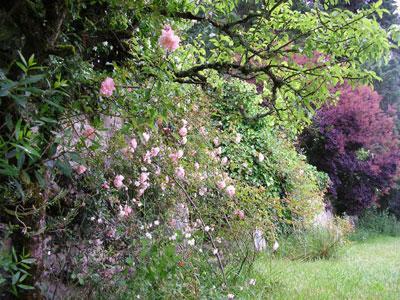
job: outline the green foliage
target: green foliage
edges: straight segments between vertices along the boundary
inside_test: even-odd
[[[31,276],[29,272],[31,268],[35,263],[35,259],[30,257],[30,255],[24,251],[18,256],[13,246],[9,254],[5,249],[1,248],[0,259],[0,288],[4,288],[9,290],[14,296],[18,297],[21,292],[25,292],[29,290],[33,290],[35,288],[27,282],[29,281]]]
[[[400,237],[400,222],[395,216],[390,214],[386,211],[380,211],[375,208],[372,208],[365,211],[360,217],[357,223],[356,231],[350,236],[354,240],[363,240],[380,235],[384,235],[396,237]]]
[[[223,141],[223,152],[230,160],[228,168],[232,177],[258,189],[257,196],[243,197],[242,202],[255,207],[264,212],[260,218],[265,220],[266,215],[277,224],[296,221],[308,223],[312,221],[314,217],[322,208],[322,199],[327,180],[326,175],[317,171],[314,167],[306,163],[304,156],[298,154],[296,150],[284,133],[279,134],[273,128],[280,125],[284,128],[296,130],[295,124],[292,128],[276,116],[263,114],[268,110],[260,106],[261,99],[255,93],[254,88],[247,84],[240,81],[232,81],[224,86],[223,98],[215,103],[216,111],[214,115],[214,119],[226,137],[227,142]],[[240,144],[234,141],[238,133],[241,137]],[[254,201],[249,200],[245,198],[253,199]]]
[[[344,241],[343,240],[342,234],[338,228],[309,227],[311,228],[294,229],[289,235],[283,237],[280,241],[280,247],[278,255],[282,257],[286,257],[293,260],[309,260],[328,259],[336,256]]]

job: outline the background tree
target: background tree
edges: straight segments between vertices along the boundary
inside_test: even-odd
[[[384,112],[380,107],[381,97],[368,86],[361,86],[354,88],[347,84],[339,88],[341,95],[337,105],[326,105],[316,113],[313,126],[305,131],[301,138],[301,145],[304,149],[310,162],[320,170],[330,174],[331,184],[329,191],[333,205],[337,213],[359,214],[366,208],[377,201],[379,196],[386,193],[392,187],[399,172],[400,161],[399,142],[394,130],[394,117]]]

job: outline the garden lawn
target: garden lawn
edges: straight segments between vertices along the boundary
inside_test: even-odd
[[[292,261],[284,259],[263,260],[256,265],[256,277],[258,282],[267,276],[271,278],[267,288],[256,285],[254,289],[253,299],[378,299],[400,299],[400,238],[380,236],[363,242],[354,242],[348,246],[335,259],[306,262],[302,261]]]

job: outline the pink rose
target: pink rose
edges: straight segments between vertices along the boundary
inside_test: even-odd
[[[235,187],[231,185],[230,184],[227,188],[226,186],[226,193],[227,193],[229,197],[233,197],[235,194]]]
[[[152,155],[151,157],[151,153],[150,151],[146,151],[145,155],[143,157],[143,161],[146,163],[150,164],[152,163],[151,159]]]
[[[199,191],[199,195],[202,196],[203,196],[207,193],[208,189],[205,187],[201,187]]]
[[[108,97],[112,96],[113,92],[115,89],[115,84],[113,79],[109,77],[108,77],[101,83],[100,94],[105,96]]]
[[[213,142],[216,147],[218,147],[220,143],[219,138],[217,137],[215,138],[214,138]]]
[[[207,134],[207,132],[205,128],[204,127],[200,127],[199,131],[201,135],[206,136]]]
[[[225,188],[226,186],[226,182],[224,180],[220,180],[222,181],[219,181],[216,183],[217,187],[221,190]]]
[[[140,178],[139,180],[141,184],[145,183],[149,178],[149,173],[147,172],[143,172],[140,174]]]
[[[183,150],[178,150],[177,152],[173,153],[172,152],[169,156],[174,163],[175,163],[181,158],[182,158],[184,153]]]
[[[134,152],[137,147],[138,143],[137,145],[137,140],[134,138],[129,141],[129,146],[131,150],[131,152]]]
[[[155,175],[159,176],[161,173],[161,169],[158,165],[155,170]]]
[[[128,217],[132,212],[133,211],[131,207],[127,205],[123,206],[125,207],[119,206],[119,216],[122,217]]]
[[[158,41],[161,47],[168,51],[174,51],[179,47],[180,39],[178,36],[176,36],[174,32],[169,25],[166,25],[162,31],[162,33]]]
[[[82,134],[84,137],[89,139],[92,140],[95,138],[95,129],[89,125],[85,125],[85,129]]]
[[[104,182],[101,186],[103,189],[108,190],[110,187],[108,183],[106,182]]]
[[[200,167],[200,164],[197,162],[195,162],[194,167],[197,171]]]
[[[81,165],[80,165],[75,168],[75,172],[79,175],[80,175],[86,172],[87,168],[85,166]]]
[[[142,135],[145,142],[146,144],[148,142],[150,138],[150,134],[146,132],[145,131]]]
[[[238,209],[234,211],[234,215],[238,217],[238,218],[242,220],[243,219],[245,218],[245,214],[243,210],[240,210]]]
[[[221,160],[221,164],[224,165],[226,165],[228,162],[228,158],[227,157],[223,157]]]
[[[156,157],[159,153],[160,152],[160,148],[159,147],[155,147],[151,149],[151,155],[152,157]]]
[[[188,132],[186,127],[182,127],[181,129],[180,127],[179,134],[181,137],[185,137],[187,135],[187,131]]]
[[[113,183],[116,188],[119,189],[122,187],[123,187],[124,183],[123,185],[124,176],[120,175],[117,175],[114,180]]]
[[[180,166],[181,167],[176,168],[175,173],[175,174],[179,179],[183,179],[185,176],[185,172],[184,168]]]

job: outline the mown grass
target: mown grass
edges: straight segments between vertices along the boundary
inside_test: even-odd
[[[400,299],[400,237],[379,236],[362,242],[361,241],[353,242],[341,250],[341,252],[336,258],[307,261],[273,258],[272,260],[267,257],[259,260],[255,266],[253,277],[257,280],[257,284],[241,295],[237,295],[237,299]]]

